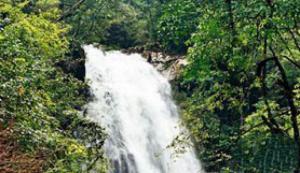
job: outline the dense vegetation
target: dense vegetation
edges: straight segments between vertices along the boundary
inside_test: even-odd
[[[9,1],[0,3],[0,30],[0,70],[1,74],[0,79],[0,131],[1,137],[8,138],[1,140],[0,172],[64,172],[68,173],[73,172],[86,172],[89,170],[97,170],[100,172],[105,172],[106,168],[105,160],[102,155],[101,144],[94,139],[103,141],[104,136],[101,128],[85,119],[79,115],[79,111],[87,99],[86,84],[68,74],[63,73],[62,69],[58,68],[56,64],[66,58],[68,51],[69,40],[66,35],[70,27],[61,22],[56,22],[57,18],[61,15],[57,1],[39,1],[34,3],[27,1],[22,2]],[[88,148],[86,143],[92,144]],[[96,165],[95,162],[102,162]],[[82,167],[83,164],[87,166]]]
[[[201,1],[200,14],[198,21],[198,28],[192,35],[187,43],[190,47],[187,55],[190,63],[183,75],[183,83],[189,95],[184,104],[184,116],[187,125],[190,129],[196,143],[199,155],[208,171],[241,172],[299,172],[300,167],[299,120],[299,70],[300,37],[299,33],[300,1],[269,0],[254,0],[248,1],[227,0],[218,2],[206,1]]]
[[[5,136],[6,140],[0,140],[0,150],[10,145],[18,150],[16,154],[21,157],[4,156],[9,164],[2,166],[0,160],[0,172],[11,171],[15,168],[24,169],[23,162],[15,164],[19,159],[30,160],[33,170],[27,172],[88,172],[93,169],[103,173],[107,169],[101,148],[104,135],[101,128],[87,120],[79,113],[89,97],[86,84],[77,78],[61,64],[72,64],[80,59],[80,44],[97,43],[113,48],[127,48],[138,46],[149,49],[158,49],[168,53],[185,54],[190,63],[175,83],[178,92],[184,96],[179,101],[182,108],[184,122],[189,129],[200,159],[208,172],[300,172],[299,108],[300,104],[300,1],[274,0],[222,0],[218,1],[202,0],[74,0],[27,1],[5,0],[0,3],[0,137]],[[87,148],[86,143],[94,144]]]

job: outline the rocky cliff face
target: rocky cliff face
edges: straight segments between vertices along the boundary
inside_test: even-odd
[[[188,63],[184,56],[176,55],[167,55],[160,52],[149,52],[143,56],[147,58],[147,61],[154,65],[169,81],[172,81],[178,78],[180,73],[187,64]]]
[[[172,81],[176,80],[179,76],[183,69],[188,63],[184,56],[182,55],[169,55],[162,52],[156,51],[151,51],[145,50],[142,48],[134,48],[136,49],[131,49],[123,50],[123,52],[128,53],[137,53],[142,54],[144,58],[146,58],[148,62],[154,65],[157,69],[159,71],[170,81]]]

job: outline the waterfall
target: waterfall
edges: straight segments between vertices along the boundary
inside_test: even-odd
[[[111,173],[196,173],[203,172],[194,152],[192,147],[188,148],[186,152],[174,157],[174,148],[168,147],[184,128],[179,125],[179,117],[176,105],[171,97],[171,87],[167,80],[150,64],[146,62],[144,58],[137,54],[128,55],[117,51],[104,52],[90,45],[84,47],[87,56],[86,67],[86,79],[90,85],[91,91],[94,96],[94,100],[87,105],[87,116],[92,120],[97,122],[107,130],[108,138],[104,145],[105,154],[111,160]]]

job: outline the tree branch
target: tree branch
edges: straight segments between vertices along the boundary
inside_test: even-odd
[[[287,60],[298,68],[300,68],[300,64],[299,64],[287,56],[283,55],[285,56],[281,56],[286,59],[287,59]]]

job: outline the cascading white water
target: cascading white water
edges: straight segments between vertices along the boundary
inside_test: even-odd
[[[179,123],[179,117],[176,106],[171,98],[171,89],[167,80],[160,74],[138,54],[127,55],[118,51],[104,52],[90,45],[84,47],[87,56],[86,69],[86,78],[90,83],[91,91],[95,97],[93,101],[87,105],[89,118],[105,127],[109,136],[104,145],[104,147],[107,157],[112,161],[112,173],[197,173],[201,172],[201,166],[196,158],[192,148],[174,160],[172,148],[166,148],[180,132]]]

